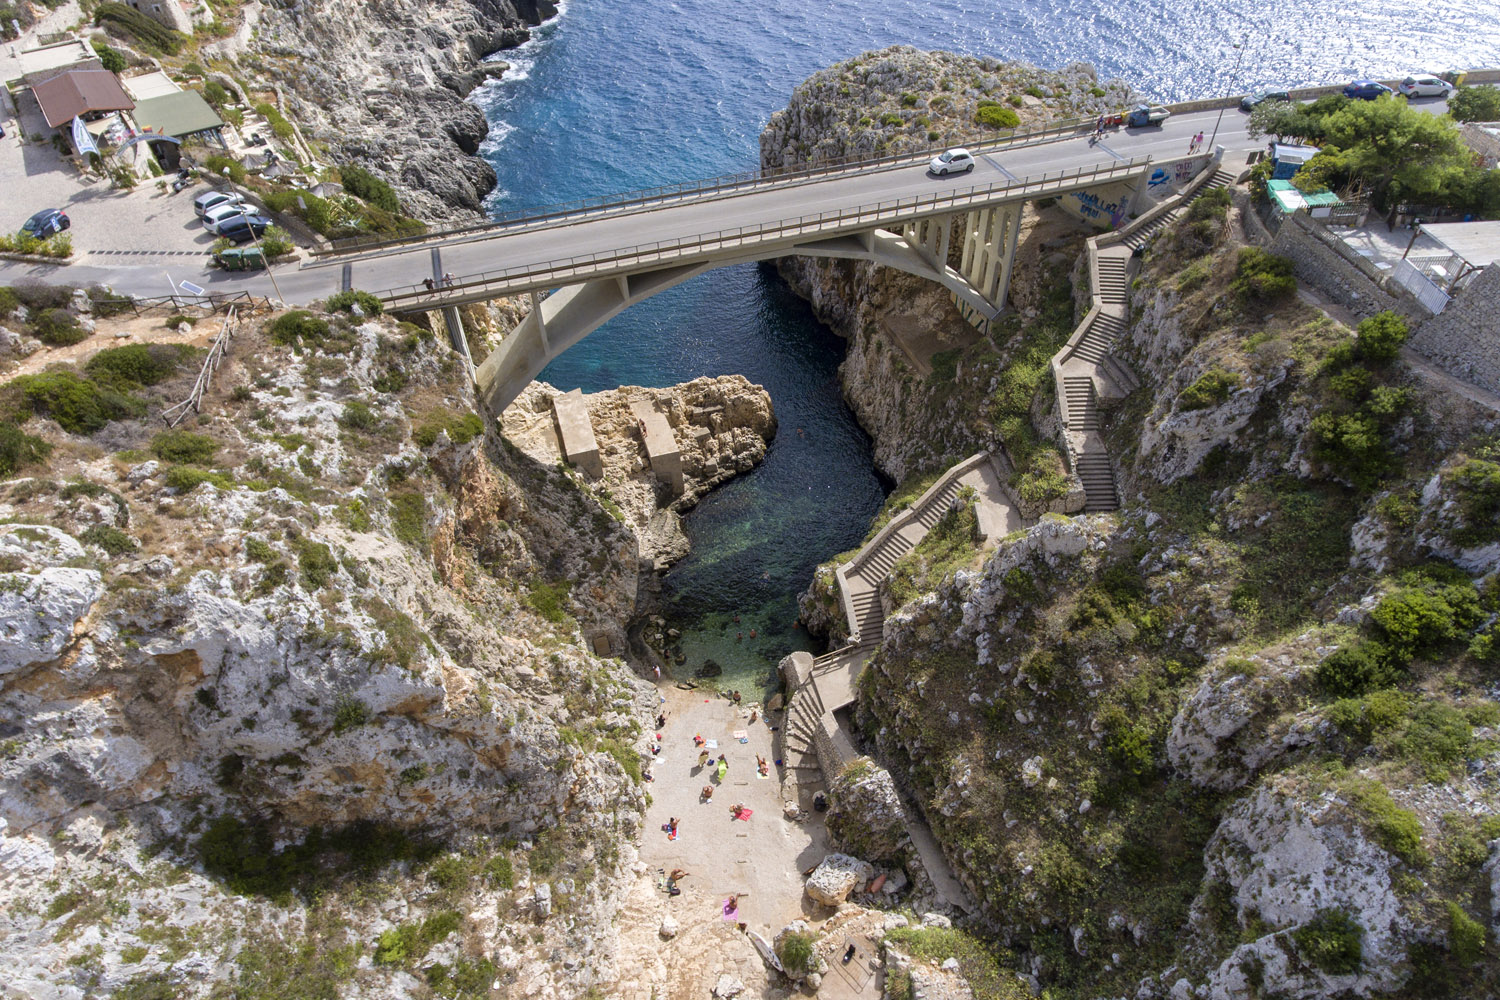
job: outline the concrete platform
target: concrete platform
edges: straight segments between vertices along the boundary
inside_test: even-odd
[[[636,420],[645,445],[652,469],[659,479],[670,487],[674,495],[680,495],[684,492],[685,486],[680,447],[665,417],[648,401],[638,400],[631,403],[631,411]]]
[[[552,398],[553,410],[557,425],[561,449],[566,460],[592,479],[600,479],[603,475],[602,456],[581,390],[575,389]]]

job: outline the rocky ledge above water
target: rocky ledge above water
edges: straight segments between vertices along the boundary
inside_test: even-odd
[[[739,375],[700,378],[668,388],[625,387],[584,396],[603,464],[603,477],[589,486],[635,532],[640,541],[642,560],[662,569],[689,553],[689,545],[680,517],[712,489],[759,464],[777,427],[768,391]],[[536,381],[505,412],[503,424],[507,438],[538,461],[553,463],[561,460],[552,402],[560,390]],[[664,415],[680,449],[684,483],[683,493],[676,495],[654,473],[631,405],[644,401]]]

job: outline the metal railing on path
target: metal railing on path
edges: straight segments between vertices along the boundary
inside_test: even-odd
[[[984,153],[1049,137],[1068,137],[1091,131],[1095,118],[1062,120],[1026,128],[1018,128],[999,134],[992,131],[948,138],[940,144],[930,144],[919,150],[877,157],[840,156],[812,166],[796,169],[777,168],[761,169],[614,194],[581,198],[542,207],[514,210],[494,216],[487,222],[401,237],[355,237],[334,241],[332,248],[311,250],[312,257],[334,256],[519,229],[538,224],[552,224],[569,219],[590,217],[617,209],[637,209],[649,205],[750,191],[767,186],[789,186],[803,180],[819,179],[845,172],[862,172],[873,169],[922,163],[942,149],[963,146]]]
[[[206,293],[199,295],[178,294],[148,297],[132,296],[122,296],[93,300],[96,306],[119,306],[122,313],[127,306],[138,316],[145,310],[169,306],[174,309],[193,308],[207,309],[213,314],[231,309],[238,309],[251,312],[273,309],[270,298],[254,295],[246,290],[234,293]]]
[[[427,308],[473,296],[493,297],[576,282],[645,265],[658,265],[717,250],[749,249],[808,235],[834,236],[862,230],[874,225],[913,221],[938,212],[959,210],[1024,196],[1041,196],[1076,186],[1124,178],[1140,172],[1153,161],[1151,155],[1125,161],[1046,173],[967,188],[921,195],[692,236],[466,275],[436,290],[415,284],[398,286],[374,293],[390,308]]]

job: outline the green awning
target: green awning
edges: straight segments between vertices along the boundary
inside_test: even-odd
[[[211,106],[196,91],[182,91],[139,101],[132,115],[140,129],[179,138],[222,128],[224,123]]]
[[[1274,179],[1267,182],[1268,192],[1285,213],[1302,209],[1337,206],[1342,203],[1339,197],[1327,189],[1314,192],[1305,192],[1298,189],[1291,181]]]

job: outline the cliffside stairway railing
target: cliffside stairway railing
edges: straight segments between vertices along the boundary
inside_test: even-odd
[[[1068,459],[1083,486],[1086,498],[1085,513],[1117,510],[1119,503],[1112,462],[1099,429],[1099,400],[1119,398],[1140,387],[1140,379],[1112,351],[1128,328],[1129,261],[1163,228],[1180,218],[1203,192],[1228,187],[1237,181],[1241,173],[1213,163],[1182,191],[1122,229],[1087,240],[1092,306],[1062,349],[1050,359]]]
[[[215,373],[225,357],[239,324],[239,311],[237,305],[229,305],[223,323],[211,346],[189,395],[185,400],[163,411],[161,417],[169,428],[175,428],[187,415],[190,409],[195,413],[201,412],[201,401],[210,384]]]

